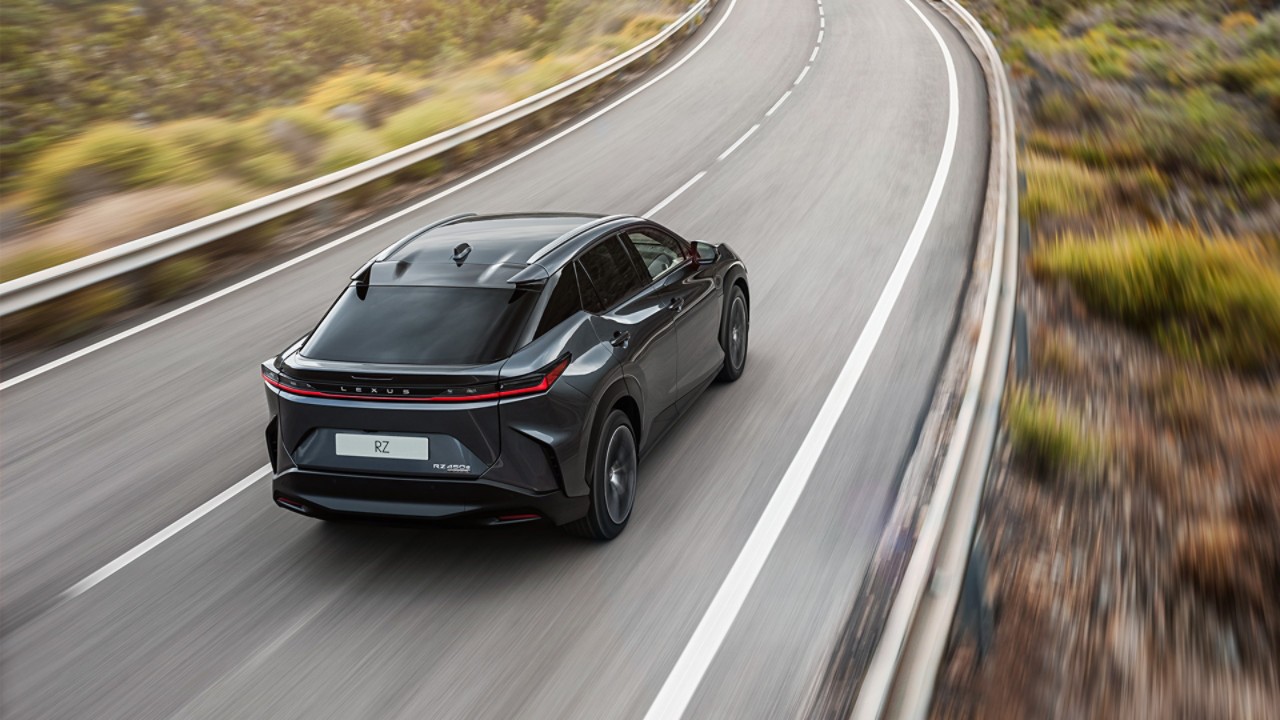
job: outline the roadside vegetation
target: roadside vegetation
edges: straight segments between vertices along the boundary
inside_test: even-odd
[[[0,280],[9,279],[375,157],[543,90],[649,38],[687,6],[679,0],[356,0],[340,3],[323,1],[207,0],[6,0],[0,7],[0,250]],[[143,220],[130,210],[147,207]]]
[[[1025,188],[1020,209],[1032,232],[1018,299],[1027,314],[1029,371],[1010,391],[1004,413],[1008,452],[985,492],[980,538],[990,559],[985,590],[995,616],[994,642],[982,655],[972,634],[958,630],[942,670],[934,717],[1264,717],[1280,706],[1280,521],[1280,8],[1244,0],[1085,0],[976,0],[966,3],[998,40],[1015,88]]]

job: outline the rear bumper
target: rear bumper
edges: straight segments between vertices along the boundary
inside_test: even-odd
[[[273,482],[273,498],[279,506],[311,517],[332,518],[351,517],[462,523],[499,524],[503,516],[534,514],[548,519],[558,525],[577,520],[586,514],[589,500],[585,496],[572,498],[559,491],[536,493],[483,479],[459,480],[395,477],[338,473],[290,468],[276,475]]]

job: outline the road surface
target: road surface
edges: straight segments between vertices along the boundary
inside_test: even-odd
[[[875,547],[952,330],[986,185],[987,103],[980,68],[957,33],[926,1],[894,0],[723,0],[699,32],[600,115],[520,158],[301,262],[83,357],[30,377],[0,393],[1,701],[8,718],[642,718],[781,718],[801,713]],[[692,239],[730,243],[748,262],[752,287],[751,346],[745,377],[715,388],[644,461],[635,513],[629,529],[612,544],[585,543],[544,526],[467,530],[330,527],[273,507],[263,478],[265,408],[257,364],[312,327],[356,267],[381,248],[432,219],[454,213],[552,209],[646,214]],[[743,551],[785,475],[799,498],[773,535]],[[827,401],[861,337],[866,361],[846,403]],[[739,557],[764,561],[745,587],[724,586]],[[10,378],[67,354],[72,346],[5,371]],[[823,421],[831,426],[816,447],[805,439]],[[877,303],[890,311],[875,333]]]

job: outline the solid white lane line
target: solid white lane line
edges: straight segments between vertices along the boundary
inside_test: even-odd
[[[455,193],[498,172],[567,136],[621,105],[671,74],[700,52],[718,32],[732,14],[738,0],[731,0],[720,20],[696,46],[667,69],[608,105],[562,131],[524,151],[486,170],[468,178],[415,204],[221,290],[182,306],[151,320],[95,343],[0,383],[0,391],[5,390],[182,315],[317,256]]]
[[[117,558],[69,588],[60,595],[61,599],[73,598],[85,592],[133,562],[165,541],[240,493],[252,485],[258,480],[270,474],[270,464],[262,467],[188,513]]]
[[[806,65],[802,71],[793,84],[796,85],[800,84],[810,70],[811,65]]]
[[[706,175],[706,171],[700,171],[685,183],[648,211],[644,216],[650,217],[665,207],[671,202]]]
[[[779,108],[791,95],[793,91],[787,90],[766,114],[766,117],[771,117]]]
[[[959,109],[957,76],[954,61],[939,32],[909,0],[902,0],[913,9],[929,29],[942,52],[946,67],[949,95],[947,125],[942,152],[922,208],[882,293],[813,423],[738,556],[647,713],[646,720],[677,720],[681,718],[735,619],[805,487],[874,350],[907,279],[935,213],[951,166],[956,142]]]
[[[754,125],[718,157],[717,162],[723,161],[743,143],[755,132],[759,129],[759,124]]]
[[[817,56],[821,46],[815,46],[811,54],[809,61],[811,64],[815,60]]]

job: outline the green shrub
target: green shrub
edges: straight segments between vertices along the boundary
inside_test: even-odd
[[[333,137],[325,144],[318,168],[320,172],[327,173],[342,169],[385,153],[390,149],[377,133],[365,130],[357,130],[339,134]]]
[[[605,39],[610,48],[619,51],[626,50],[641,44],[661,31],[676,18],[670,15],[656,14],[645,14],[629,19],[619,32]]]
[[[588,68],[591,63],[583,61],[584,55],[580,54],[572,56],[549,55],[542,58],[531,66],[510,78],[503,85],[504,90],[514,99],[531,95],[554,86]]]
[[[1056,403],[1050,396],[1037,394],[1025,387],[1019,387],[1010,394],[1005,411],[1005,421],[1012,450],[1016,458],[1038,473],[1048,475],[1078,474],[1087,476],[1097,471],[1103,454],[1101,443],[1088,432],[1082,419]]]
[[[42,217],[56,215],[77,195],[88,191],[77,184],[89,185],[98,192],[120,190],[168,182],[187,182],[209,177],[209,170],[182,148],[169,143],[161,134],[151,130],[121,123],[112,123],[95,127],[82,135],[42,153],[29,167],[22,184],[31,197],[33,214]]]
[[[325,111],[346,103],[357,103],[368,106],[375,112],[399,108],[410,101],[412,97],[426,89],[430,84],[424,79],[401,73],[378,72],[363,67],[348,69],[323,79],[311,89],[304,104]]]
[[[1267,152],[1259,134],[1254,131],[1247,115],[1220,97],[1201,88],[1182,95],[1169,94],[1157,92],[1149,94],[1146,102],[1124,121],[1119,133],[1120,141],[1141,147],[1144,155],[1171,173],[1189,169],[1205,177],[1221,181],[1231,181],[1256,157]]]
[[[211,117],[198,117],[167,123],[155,129],[154,133],[162,141],[172,146],[182,148],[192,157],[212,168],[222,169],[238,164],[270,150],[271,146],[260,126],[249,123]]]
[[[442,131],[461,124],[473,118],[471,103],[461,98],[443,96],[424,101],[408,107],[392,115],[381,129],[382,138],[392,147],[402,147]]]
[[[1229,92],[1250,93],[1265,83],[1280,78],[1280,57],[1262,54],[1258,54],[1242,58],[1235,58],[1221,62],[1216,69],[1216,82]]]
[[[1043,125],[1070,128],[1079,125],[1082,121],[1082,116],[1079,97],[1070,97],[1061,91],[1051,90],[1044,94],[1035,108],[1036,117]]]
[[[1257,95],[1265,101],[1275,122],[1280,122],[1280,77],[1278,77],[1259,84],[1255,90]]]
[[[260,187],[269,188],[279,187],[297,179],[299,172],[293,159],[288,155],[282,152],[267,152],[248,159],[240,163],[235,169],[238,175],[248,182]]]
[[[1107,184],[1105,176],[1100,172],[1075,162],[1048,157],[1034,152],[1023,157],[1021,165],[1026,175],[1027,187],[1021,199],[1021,213],[1031,220],[1038,220],[1048,216],[1065,217],[1080,217],[1095,212],[1106,198]]]
[[[1038,275],[1067,280],[1092,310],[1151,334],[1164,348],[1178,355],[1244,370],[1260,370],[1277,365],[1280,354],[1280,272],[1251,245],[1220,238],[1205,238],[1191,230],[1175,226],[1120,232],[1105,238],[1088,240],[1070,235],[1035,252],[1031,266]]]

